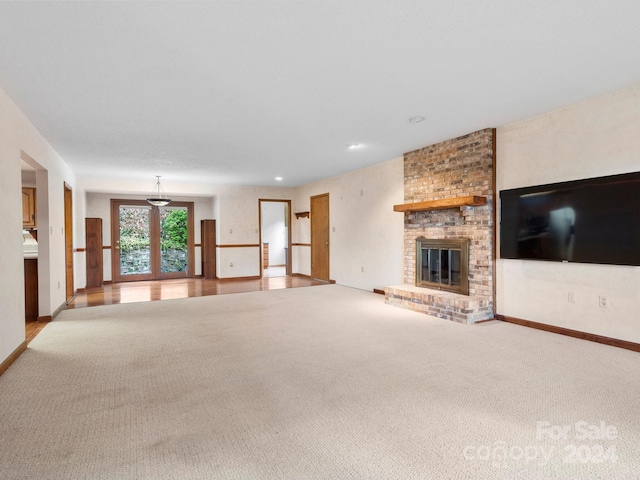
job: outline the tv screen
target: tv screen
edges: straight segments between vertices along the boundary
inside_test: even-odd
[[[500,257],[510,259],[527,259],[621,265],[640,265],[640,172],[501,191]]]

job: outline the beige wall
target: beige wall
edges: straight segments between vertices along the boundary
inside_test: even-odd
[[[103,246],[111,246],[111,199],[132,199],[139,200],[144,199],[145,194],[139,195],[111,193],[98,193],[88,192],[86,195],[86,217],[93,218],[102,218],[103,232]],[[206,197],[195,197],[171,196],[174,201],[194,202],[194,243],[200,244],[200,220],[214,218],[213,213],[213,199]],[[112,280],[111,258],[111,250],[103,250],[103,263],[104,267],[103,276],[104,281],[108,281]],[[201,252],[199,247],[195,247],[195,253],[194,263],[195,269],[195,275],[201,275]]]
[[[291,188],[267,187],[225,187],[219,191],[219,220],[217,224],[217,241],[219,245],[235,246],[236,247],[219,248],[217,261],[218,275],[221,278],[260,276],[260,258],[261,254],[259,228],[259,199],[276,200],[292,200],[295,190]],[[241,245],[257,245],[252,247],[246,247]]]
[[[640,147],[638,143],[640,128],[640,86],[591,100],[577,105],[499,128],[497,132],[497,190],[630,172],[640,171]],[[598,265],[510,260],[498,260],[497,265],[497,312],[501,314],[640,343],[640,267]],[[598,298],[601,294],[608,297],[610,308],[603,309],[598,306]],[[575,292],[576,304],[568,303],[568,292]]]
[[[73,173],[8,96],[0,90],[0,191],[0,201],[3,217],[3,227],[0,231],[0,247],[2,251],[0,258],[0,362],[4,361],[25,339],[24,292],[24,281],[22,248],[21,185],[21,159],[38,169],[36,181],[37,190],[39,257],[39,307],[41,316],[49,315],[65,302],[64,198],[64,181],[74,188],[75,178]]]
[[[259,199],[272,199],[291,200],[295,190],[290,188],[205,185],[174,184],[163,181],[163,188],[171,198],[178,200],[194,201],[195,233],[196,243],[200,243],[200,220],[204,218],[216,219],[217,235],[217,244],[227,246],[217,249],[217,273],[219,278],[251,277],[260,275],[259,222]],[[132,181],[99,181],[95,179],[83,179],[81,187],[86,190],[86,208],[83,212],[83,217],[76,222],[84,221],[84,217],[96,217],[103,218],[103,240],[105,245],[110,245],[110,198],[117,198],[145,198],[152,186]],[[104,280],[111,280],[111,258],[109,249],[104,251]],[[200,251],[196,248],[196,274],[200,274]],[[82,225],[82,237],[78,242],[84,247],[84,225]],[[193,192],[194,196],[177,192]],[[85,274],[81,272],[81,277],[85,280]],[[244,245],[257,245],[250,248]],[[79,263],[84,264],[84,257]]]
[[[217,273],[219,278],[251,277],[260,275],[259,200],[292,200],[292,214],[291,226],[293,243],[310,243],[309,219],[296,219],[293,212],[309,210],[309,195],[331,192],[332,232],[331,264],[338,277],[331,276],[342,284],[370,290],[374,287],[383,287],[390,283],[399,283],[402,270],[402,249],[403,215],[393,212],[393,204],[403,203],[403,168],[402,157],[384,163],[298,188],[200,185],[192,191],[206,198],[175,195],[175,191],[189,191],[190,186],[163,182],[163,188],[173,199],[203,202],[208,206],[200,208],[196,204],[196,244],[199,237],[199,218],[213,218],[217,220],[217,243],[226,247],[217,249]],[[144,198],[146,186],[135,182],[114,182],[83,179],[81,187],[87,191],[81,210],[82,218],[76,218],[78,241],[79,246],[84,246],[84,217],[103,217],[104,245],[110,245],[109,211],[111,198]],[[310,247],[292,247],[292,273],[310,274]],[[111,280],[110,252],[106,249],[104,259],[104,280]],[[86,284],[85,273],[79,271],[76,285],[82,287]],[[76,262],[84,265],[84,256]],[[131,194],[136,190],[142,193]]]
[[[402,255],[404,214],[393,211],[393,205],[403,203],[404,189],[403,158],[400,157],[386,162],[300,187],[297,192],[296,199],[292,206],[293,212],[310,211],[310,196],[329,193],[330,211],[330,277],[339,284],[367,290],[402,283],[403,259]],[[293,247],[293,272],[310,275],[310,248],[305,246]],[[310,220],[306,218],[297,219],[293,217],[292,243],[310,243]]]

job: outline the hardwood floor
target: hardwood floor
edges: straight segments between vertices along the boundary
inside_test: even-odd
[[[25,322],[25,337],[27,344],[31,342],[37,335],[49,322],[45,322],[36,320],[29,320]]]
[[[110,284],[97,288],[92,288],[78,293],[74,299],[67,307],[69,309],[105,305],[183,298],[255,291],[302,287],[327,284],[325,282],[301,276],[267,277],[259,279],[225,279],[211,280],[199,278],[133,282]]]
[[[266,277],[259,279],[226,279],[210,280],[199,278],[117,283],[111,284],[77,293],[67,308],[72,309],[96,306],[161,300],[236,293],[312,286],[327,284],[325,282],[302,276],[292,276]],[[28,319],[25,323],[25,337],[29,344],[49,322]]]

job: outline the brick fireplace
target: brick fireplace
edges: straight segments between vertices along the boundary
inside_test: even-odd
[[[385,298],[387,303],[442,318],[463,323],[471,323],[493,317],[494,311],[493,299],[494,193],[494,129],[485,129],[404,154],[404,182],[405,204],[396,206],[396,211],[404,211],[404,284],[385,287]],[[450,241],[468,241],[468,295],[453,292],[432,282],[427,286],[416,277],[416,256],[418,239]]]

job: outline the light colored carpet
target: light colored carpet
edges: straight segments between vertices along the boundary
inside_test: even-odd
[[[41,332],[28,349],[0,379],[0,476],[4,479],[307,479],[640,479],[640,354],[499,322],[474,326],[461,325],[385,305],[382,296],[334,285],[68,310]],[[594,427],[589,432],[598,438],[581,438],[582,424],[604,426],[605,435]],[[564,438],[551,438],[547,433],[568,426]]]

